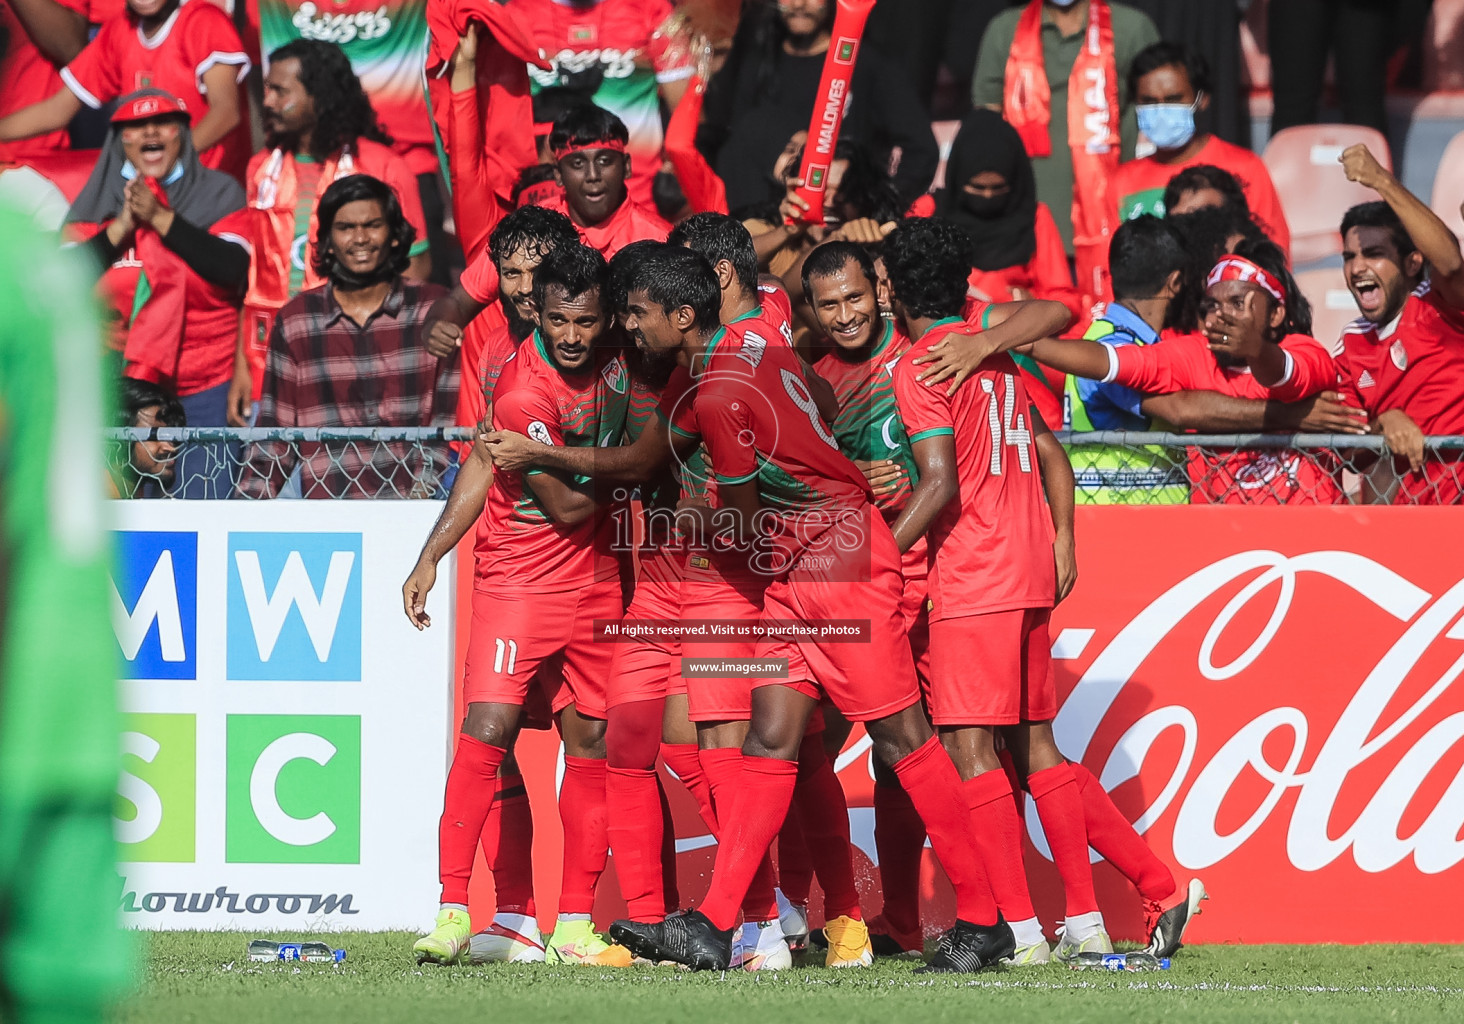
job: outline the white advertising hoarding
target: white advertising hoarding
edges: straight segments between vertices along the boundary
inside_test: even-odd
[[[123,919],[128,926],[152,929],[418,928],[430,923],[437,904],[437,828],[450,748],[454,641],[452,560],[444,559],[429,605],[434,626],[418,633],[402,614],[400,587],[442,505],[433,501],[114,501],[118,559],[113,571],[113,619],[122,664],[123,764],[117,812]]]

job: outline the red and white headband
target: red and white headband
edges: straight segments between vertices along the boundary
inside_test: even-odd
[[[594,150],[609,150],[622,153],[626,152],[626,144],[617,139],[604,139],[578,145],[568,145],[554,150],[553,155],[556,162],[578,152],[584,152]]]
[[[1235,255],[1227,255],[1214,266],[1207,277],[1207,287],[1222,281],[1236,280],[1255,284],[1267,291],[1278,303],[1284,304],[1286,300],[1284,290],[1280,282],[1270,273],[1255,263],[1243,257]]]

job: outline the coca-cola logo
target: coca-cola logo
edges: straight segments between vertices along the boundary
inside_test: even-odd
[[[1464,647],[1440,661],[1439,642],[1464,641],[1464,580],[1435,596],[1380,562],[1346,550],[1319,550],[1291,556],[1268,550],[1249,550],[1219,559],[1181,579],[1131,618],[1090,662],[1053,723],[1058,745],[1073,760],[1084,760],[1110,791],[1137,775],[1160,737],[1177,730],[1183,744],[1166,778],[1146,777],[1158,790],[1134,823],[1141,834],[1173,809],[1173,856],[1180,865],[1193,871],[1217,864],[1244,846],[1269,821],[1286,796],[1295,793],[1285,831],[1285,856],[1293,868],[1309,872],[1324,868],[1348,854],[1362,872],[1384,872],[1411,857],[1417,871],[1433,875],[1464,861],[1464,773],[1457,773],[1434,805],[1404,816],[1428,776],[1464,735],[1464,714],[1432,713],[1440,719],[1427,728],[1429,712],[1464,671]],[[1342,585],[1382,614],[1351,627],[1374,636],[1389,621],[1401,628],[1376,664],[1357,666],[1362,680],[1267,680],[1275,700],[1217,745],[1189,705],[1174,703],[1149,710],[1125,728],[1101,764],[1086,756],[1097,734],[1117,731],[1109,718],[1115,704],[1156,648],[1196,611],[1240,584],[1208,626],[1192,656],[1199,680],[1220,684],[1237,679],[1275,644],[1348,644],[1346,622],[1331,637],[1317,633],[1315,617],[1300,623],[1290,614],[1303,588],[1326,579]],[[1238,826],[1221,828],[1222,805],[1245,776],[1260,777],[1263,794]],[[1307,697],[1339,686],[1352,691],[1335,723],[1319,721]],[[1341,810],[1338,796],[1355,772],[1382,777],[1362,799]],[[1057,636],[1057,655],[1081,656],[1094,631],[1068,629]],[[1046,844],[1029,801],[1028,825],[1034,844],[1046,855]],[[1427,664],[1448,664],[1436,678],[1419,679],[1415,670],[1428,654]],[[1260,629],[1237,637],[1239,619]]]

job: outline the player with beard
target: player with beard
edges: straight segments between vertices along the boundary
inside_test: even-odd
[[[652,210],[640,205],[627,192],[626,182],[631,170],[631,158],[627,150],[629,135],[625,124],[615,115],[590,103],[570,107],[556,119],[548,140],[555,167],[555,179],[564,188],[563,211],[569,215],[585,244],[600,251],[608,259],[633,240],[664,240],[671,227]]]
[[[414,946],[420,961],[455,964],[469,948],[467,887],[481,831],[493,802],[497,777],[521,725],[528,691],[537,679],[557,720],[566,751],[559,801],[565,836],[558,922],[543,951],[548,961],[613,966],[629,965],[627,951],[610,947],[594,931],[590,913],[608,852],[605,829],[605,685],[613,650],[594,641],[593,620],[620,618],[622,608],[617,563],[611,547],[611,519],[588,483],[551,471],[495,474],[477,543],[471,636],[464,668],[465,716],[448,779],[440,835],[442,905],[434,930]],[[493,426],[519,430],[555,445],[593,448],[621,436],[628,392],[624,361],[601,341],[610,320],[604,305],[605,261],[596,251],[576,244],[557,247],[536,270],[534,298],[540,326],[505,369],[494,392]],[[433,565],[455,540],[439,521],[424,549],[424,561]],[[525,940],[537,940],[537,924],[524,920]],[[450,498],[442,520],[463,515]],[[419,609],[413,618],[421,627],[430,623]]]
[[[887,522],[893,522],[905,506],[919,477],[894,397],[892,369],[912,345],[901,324],[881,314],[889,299],[866,248],[847,242],[829,242],[813,250],[803,264],[803,290],[826,346],[814,369],[833,386],[839,409],[831,427],[841,450],[866,472],[875,488],[875,502]],[[875,836],[884,901],[884,912],[869,924],[875,954],[895,956],[924,950],[919,913],[919,872],[925,833],[914,807],[889,767],[875,760]],[[1071,318],[1060,302],[979,303],[966,311],[967,325],[985,335],[982,341],[1000,351],[1024,341],[1059,333]],[[928,689],[927,550],[922,537],[905,552],[902,564],[904,585],[902,609],[918,674]]]
[[[336,180],[358,172],[375,177],[391,187],[416,235],[406,276],[424,282],[431,272],[426,227],[415,176],[401,156],[393,151],[344,53],[335,44],[300,38],[271,53],[265,78],[262,116],[266,146],[249,161],[246,186],[253,257],[238,359],[241,366],[229,395],[229,420],[237,426],[247,423],[250,401],[259,399],[270,328],[276,312],[296,293],[323,284],[308,250],[317,230],[315,214],[318,198]]]
[[[1458,240],[1440,218],[1385,170],[1363,145],[1346,150],[1341,161],[1349,178],[1377,191],[1383,200],[1350,208],[1342,223],[1345,280],[1362,314],[1343,334],[1343,351],[1338,361],[1344,395],[1373,418],[1371,432],[1383,434],[1396,458],[1401,482],[1394,500],[1400,503],[1458,504],[1464,496],[1464,475],[1457,457],[1438,452],[1425,462],[1424,435],[1464,434],[1464,406],[1457,400],[1464,386],[1464,265]]]
[[[662,404],[678,435],[701,435],[716,473],[720,510],[711,518],[719,553],[741,552],[752,575],[768,580],[762,621],[812,625],[816,620],[869,617],[868,643],[834,644],[774,639],[759,644],[757,657],[788,658],[787,677],[760,679],[754,683],[751,722],[731,814],[724,815],[711,887],[700,909],[656,923],[615,922],[611,937],[651,960],[669,959],[699,969],[725,969],[731,959],[738,908],[793,800],[806,725],[824,689],[849,719],[865,722],[877,750],[895,769],[917,806],[957,893],[958,919],[929,968],[938,971],[975,971],[1011,953],[1012,938],[991,897],[952,767],[925,722],[899,608],[898,556],[887,528],[873,510],[865,476],[835,449],[790,346],[764,343],[722,347],[728,333],[720,324],[718,276],[699,255],[670,247],[643,260],[630,284],[626,325],[641,348],[675,354],[679,365],[698,372],[690,403],[668,393]],[[864,950],[854,962],[869,963],[868,937],[862,922],[845,916],[829,945]]]
[[[1104,383],[1116,382],[1144,394],[1169,394],[1184,391],[1213,391],[1236,398],[1294,403],[1320,394],[1337,385],[1337,368],[1328,352],[1311,336],[1310,306],[1299,290],[1279,248],[1265,240],[1239,242],[1233,253],[1221,257],[1207,275],[1201,333],[1177,335],[1154,345],[1114,345],[1093,341],[1038,341],[1028,352],[1044,365]],[[1298,452],[1234,451],[1206,452],[1192,448],[1189,461],[1193,503],[1294,504],[1331,504],[1340,499],[1330,458]]]
[[[454,289],[436,303],[429,313],[428,347],[441,359],[460,351],[463,385],[459,392],[456,421],[459,426],[475,426],[485,419],[488,398],[506,362],[535,328],[533,301],[534,270],[556,246],[579,241],[572,224],[562,213],[529,205],[506,216],[490,233],[487,247],[471,260]]]

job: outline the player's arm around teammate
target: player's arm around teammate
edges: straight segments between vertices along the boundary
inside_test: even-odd
[[[952,333],[931,347],[930,351],[914,361],[925,366],[917,379],[928,386],[951,380],[946,390],[949,395],[987,359],[994,355],[1022,347],[1039,339],[1055,337],[1072,323],[1072,315],[1063,304],[1049,300],[1024,300],[990,305],[981,314],[979,331],[972,333]]]

